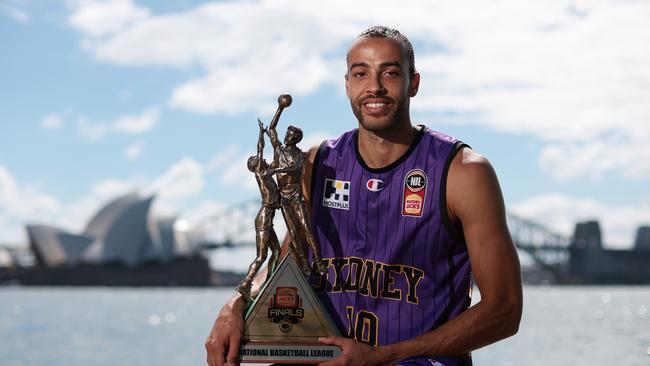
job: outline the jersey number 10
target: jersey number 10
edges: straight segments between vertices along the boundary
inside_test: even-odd
[[[348,337],[353,338],[358,341],[366,343],[372,346],[377,346],[377,339],[378,319],[377,315],[371,312],[363,310],[360,311],[355,314],[354,307],[348,306],[346,309],[348,321]]]

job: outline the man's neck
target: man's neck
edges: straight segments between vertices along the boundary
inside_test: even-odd
[[[375,169],[379,169],[387,166],[398,160],[409,149],[417,134],[416,128],[412,126],[410,120],[408,120],[395,126],[389,130],[381,131],[370,131],[365,129],[359,125],[358,144],[359,152],[365,163],[368,167]]]

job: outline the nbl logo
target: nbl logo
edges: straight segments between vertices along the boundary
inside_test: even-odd
[[[406,181],[406,186],[413,192],[418,192],[422,190],[425,186],[426,184],[426,178],[423,173],[419,172],[415,172],[408,175]]]
[[[427,177],[424,171],[420,169],[415,169],[408,172],[405,178],[404,183],[402,214],[404,216],[411,216],[420,217],[422,216],[425,202],[427,182]]]
[[[326,179],[325,184],[323,198],[323,206],[338,209],[349,210],[350,190],[350,182],[348,181],[335,180],[331,179]]]

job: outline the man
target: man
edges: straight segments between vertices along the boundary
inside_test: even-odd
[[[347,338],[325,337],[321,342],[342,347],[342,356],[323,365],[373,365],[396,364],[423,365],[471,365],[470,351],[512,335],[517,332],[522,310],[521,279],[517,255],[506,225],[504,204],[496,176],[488,161],[451,137],[411,124],[409,112],[409,99],[417,94],[421,76],[415,70],[412,46],[398,31],[382,27],[373,27],[359,35],[347,54],[346,92],[359,125],[358,130],[349,132],[311,152],[305,175],[313,180],[308,184],[314,218],[324,258],[329,266],[326,280],[320,283],[321,298]],[[222,310],[206,343],[209,364],[236,363],[243,324],[241,300],[235,297]],[[469,309],[470,274],[475,278],[482,299]]]
[[[248,273],[236,289],[247,301],[251,301],[251,287],[252,281],[266,259],[268,250],[271,249],[271,257],[268,265],[270,269],[267,272],[267,281],[270,276],[277,265],[280,253],[280,247],[278,239],[273,226],[273,219],[275,215],[275,210],[280,208],[280,203],[278,187],[272,176],[268,174],[269,166],[263,158],[264,144],[264,134],[266,130],[262,122],[258,119],[259,131],[256,155],[249,157],[247,164],[248,170],[254,173],[262,198],[262,205],[255,219],[256,239],[257,256],[249,268]]]

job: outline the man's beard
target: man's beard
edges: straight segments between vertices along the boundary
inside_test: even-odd
[[[374,132],[388,131],[390,130],[399,124],[401,117],[405,108],[403,103],[391,99],[391,104],[395,105],[398,107],[389,113],[389,114],[378,117],[372,117],[366,118],[363,114],[361,109],[363,108],[351,101],[351,106],[353,113],[356,117],[363,128],[366,130]],[[379,121],[372,121],[372,119],[379,119]]]

